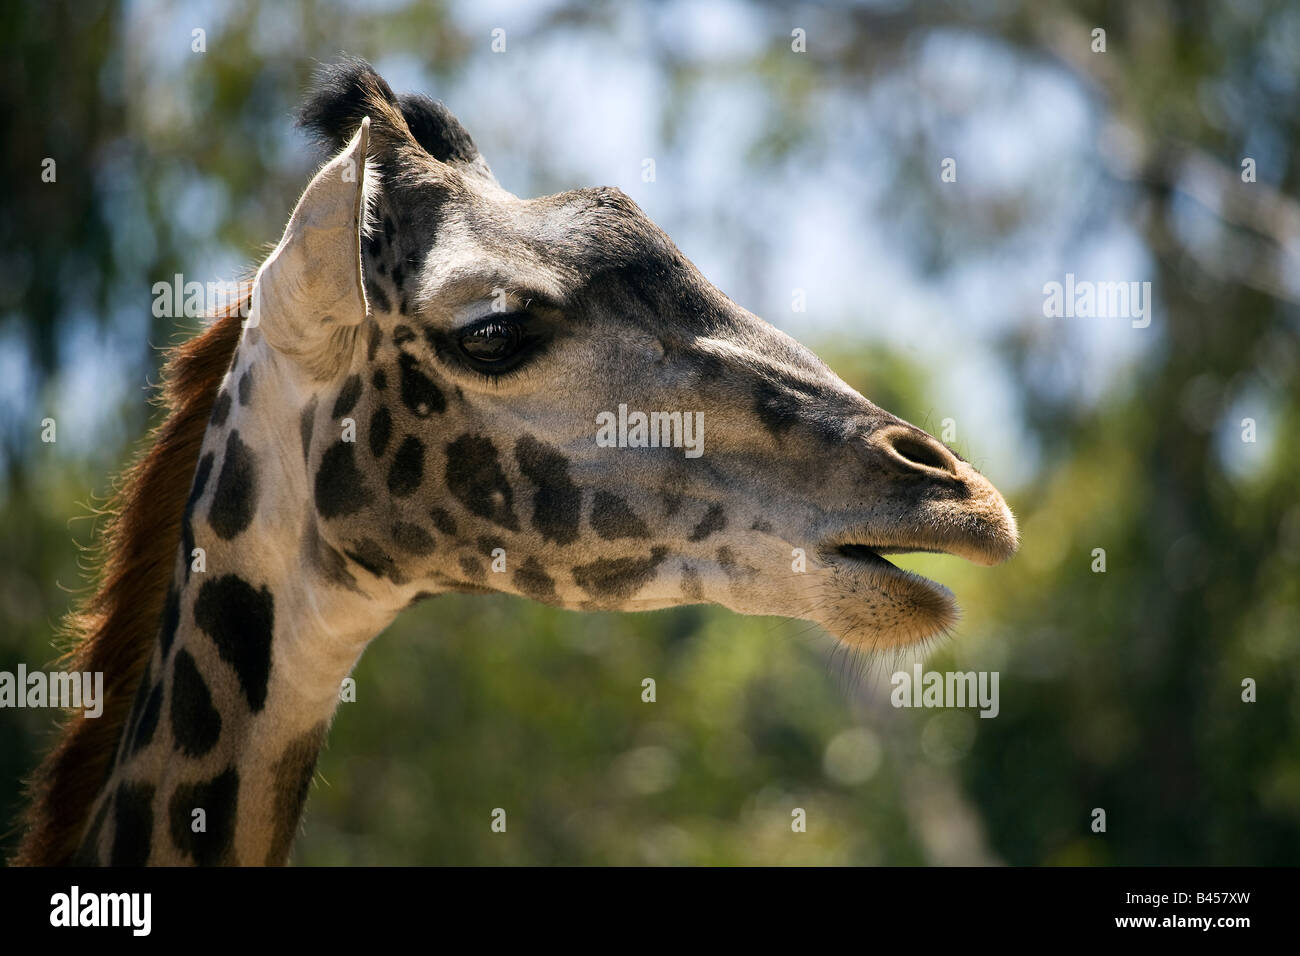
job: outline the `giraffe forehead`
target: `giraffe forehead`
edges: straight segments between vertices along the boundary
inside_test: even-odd
[[[380,200],[379,225],[365,241],[366,290],[378,314],[420,316],[444,327],[455,324],[472,305],[493,302],[499,309],[502,295],[562,310],[565,320],[579,325],[588,317],[691,333],[728,328],[727,313],[739,311],[710,283],[628,196],[613,188],[582,189],[523,201],[495,185],[453,175],[412,185]]]

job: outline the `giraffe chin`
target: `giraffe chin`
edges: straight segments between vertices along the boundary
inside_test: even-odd
[[[855,544],[840,546],[824,558],[830,575],[825,584],[825,600],[818,610],[817,621],[844,644],[870,651],[906,648],[945,634],[957,623],[960,611],[952,593],[947,587],[914,572],[899,568],[884,558],[878,550]],[[891,553],[907,553],[902,549],[886,549]]]

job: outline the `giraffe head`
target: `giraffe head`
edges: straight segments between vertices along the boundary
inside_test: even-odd
[[[891,565],[888,553],[940,550],[986,565],[1003,561],[1017,548],[1016,522],[1000,494],[973,467],[928,434],[869,402],[805,348],[716,290],[627,196],[613,188],[580,189],[538,199],[519,199],[499,186],[468,134],[443,106],[421,96],[397,96],[366,63],[352,60],[324,71],[302,119],[335,154],[308,185],[279,244],[255,278],[249,337],[270,356],[272,388],[258,399],[291,410],[302,442],[284,468],[303,473],[305,494],[285,507],[306,509],[299,557],[332,587],[393,603],[448,590],[507,592],[572,609],[645,609],[713,602],[741,612],[815,620],[846,643],[877,649],[912,644],[950,626],[957,610],[947,588]]]

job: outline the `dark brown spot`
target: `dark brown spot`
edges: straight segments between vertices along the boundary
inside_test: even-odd
[[[658,567],[667,556],[667,548],[653,548],[649,558],[625,558],[599,560],[572,568],[575,581],[591,596],[599,600],[624,600],[631,597],[655,576]]]
[[[715,503],[709,507],[704,515],[696,525],[688,537],[689,542],[698,542],[703,540],[715,533],[725,529],[727,522],[724,508],[721,504]]]
[[[513,492],[500,465],[495,445],[488,438],[466,433],[447,445],[446,482],[449,490],[471,513],[487,519],[511,531],[519,531],[518,520],[513,510]]]
[[[346,379],[338,394],[331,413],[332,418],[336,419],[348,414],[355,406],[361,394],[362,388],[361,378],[359,374],[353,374]]]
[[[153,819],[152,806],[155,789],[151,783],[119,783],[114,799],[114,832],[110,860],[111,866],[143,866],[147,864],[151,852]]]
[[[558,600],[553,580],[544,570],[536,558],[529,556],[514,573],[514,583],[519,590],[533,599],[544,602],[552,603]]]
[[[388,446],[392,430],[392,417],[387,407],[380,405],[372,415],[369,427],[369,446],[373,457],[380,458]]]
[[[431,553],[434,549],[435,543],[433,537],[424,529],[418,525],[411,523],[398,521],[392,528],[392,537],[397,546],[408,553],[422,556]]]
[[[209,752],[215,745],[220,735],[222,724],[221,716],[212,703],[210,691],[192,655],[182,647],[177,653],[173,662],[170,712],[173,736],[178,749],[189,757],[199,757]]]
[[[287,861],[314,773],[315,764],[326,734],[326,724],[321,723],[291,743],[274,766],[273,776],[277,783],[274,807],[274,835],[263,864],[270,866],[281,865]]]
[[[457,526],[453,518],[445,509],[438,507],[433,507],[430,512],[430,516],[436,528],[442,533],[449,536],[455,535]]]
[[[243,532],[250,524],[255,511],[258,489],[256,461],[250,448],[240,438],[238,429],[234,429],[228,436],[222,465],[208,515],[209,524],[219,537],[228,540]]]
[[[624,538],[649,538],[649,531],[645,524],[632,510],[623,498],[605,491],[597,491],[594,498],[591,514],[591,526],[602,539],[609,540]]]
[[[407,497],[418,489],[423,479],[424,467],[424,444],[416,437],[407,435],[395,454],[388,473],[387,484],[390,493],[397,497]]]
[[[364,477],[355,464],[354,443],[340,440],[329,447],[322,457],[315,479],[315,499],[318,512],[326,519],[355,513],[373,500],[373,496],[364,486]]]
[[[309,461],[312,435],[314,430],[314,425],[317,408],[317,399],[313,398],[302,410],[300,414],[299,425],[304,462]]]
[[[443,412],[446,406],[445,399],[439,387],[421,371],[415,358],[404,352],[399,358],[400,394],[402,402],[416,417],[426,418],[435,413]]]
[[[225,575],[203,583],[194,606],[195,623],[212,639],[220,655],[235,671],[251,709],[257,713],[265,705],[272,662],[271,647],[274,622],[274,601],[270,592],[265,586],[257,590],[237,575]]]
[[[178,785],[168,804],[168,828],[173,843],[180,852],[190,857],[200,866],[213,866],[232,863],[240,775],[232,765],[220,774],[205,782]],[[196,827],[199,818],[203,823],[202,829]]]
[[[569,544],[577,538],[581,509],[581,491],[571,480],[568,473],[568,459],[553,448],[528,435],[524,435],[515,444],[515,455],[522,473],[536,485],[533,506],[533,525],[545,539],[560,544]]]

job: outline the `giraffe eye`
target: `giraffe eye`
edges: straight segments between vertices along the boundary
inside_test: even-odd
[[[524,341],[523,331],[517,321],[509,317],[494,317],[482,321],[466,330],[460,337],[460,347],[469,358],[479,363],[490,365],[506,362],[517,355]]]

